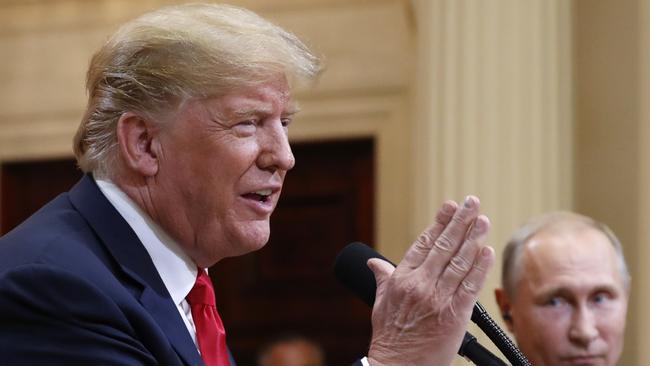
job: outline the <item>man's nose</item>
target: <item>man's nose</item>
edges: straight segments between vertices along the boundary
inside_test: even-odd
[[[599,333],[596,323],[596,319],[592,311],[586,306],[582,306],[577,308],[574,314],[569,332],[569,337],[571,341],[582,346],[588,346],[590,342],[597,338]]]
[[[287,171],[293,168],[295,164],[295,159],[290,146],[287,131],[279,119],[265,129],[261,142],[261,150],[258,162],[259,168],[270,170],[280,170]]]

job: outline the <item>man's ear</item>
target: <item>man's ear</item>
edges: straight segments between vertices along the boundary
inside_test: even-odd
[[[150,122],[137,114],[130,112],[126,112],[122,114],[117,123],[117,137],[118,147],[123,161],[127,168],[148,177],[153,176],[157,173],[159,165],[158,157],[152,145],[156,130],[154,125]]]
[[[501,288],[497,288],[495,291],[495,297],[504,321],[509,331],[513,333],[513,321],[511,313],[512,309],[511,308],[511,302],[508,296],[505,291]]]

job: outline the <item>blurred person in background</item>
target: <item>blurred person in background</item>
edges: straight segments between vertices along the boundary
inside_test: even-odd
[[[325,366],[325,355],[321,346],[312,340],[304,336],[297,334],[286,334],[277,337],[269,341],[266,345],[261,348],[258,358],[258,366]]]

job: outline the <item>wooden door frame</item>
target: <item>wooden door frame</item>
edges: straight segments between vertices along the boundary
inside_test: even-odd
[[[374,246],[387,257],[398,262],[414,238],[412,227],[413,190],[409,178],[412,174],[410,136],[412,126],[410,120],[405,97],[400,94],[395,95],[361,96],[353,96],[347,95],[334,98],[299,99],[303,110],[290,130],[290,138],[291,142],[321,141],[330,139],[373,138],[375,148],[375,218]]]

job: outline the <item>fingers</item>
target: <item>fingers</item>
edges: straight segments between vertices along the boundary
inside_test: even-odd
[[[454,298],[454,308],[465,308],[475,303],[479,293],[482,288],[487,277],[487,274],[494,264],[495,258],[494,250],[488,246],[482,246],[470,270],[460,284]]]
[[[477,197],[473,196],[467,196],[462,206],[457,210],[441,233],[436,237],[432,237],[429,245],[431,248],[425,260],[422,264],[422,268],[428,273],[429,278],[439,278],[468,236],[468,230],[478,216],[480,203]],[[461,264],[458,262],[466,258],[459,258],[456,264]],[[469,263],[473,263],[473,257],[469,259]]]
[[[467,196],[461,208],[453,201],[446,201],[437,214],[434,224],[425,230],[411,247],[400,264],[399,270],[406,272],[417,269],[427,278],[433,280],[438,296],[447,297],[454,297],[457,291],[471,292],[470,287],[459,290],[460,286],[483,286],[479,275],[484,267],[475,268],[476,265],[485,266],[484,262],[478,261],[480,252],[485,245],[490,225],[488,218],[483,215],[479,215],[480,200],[474,196]],[[467,280],[471,272],[472,276]]]
[[[458,208],[457,202],[451,201],[446,201],[437,212],[434,223],[423,232],[418,239],[414,242],[406,253],[400,265],[404,265],[409,269],[414,269],[420,266],[425,261],[431,250],[435,240],[440,235],[451,220]]]
[[[383,284],[389,279],[395,269],[393,265],[386,261],[378,258],[372,258],[368,260],[367,264],[370,269],[374,274],[377,288],[376,293],[376,298],[379,298],[383,294],[384,288]]]
[[[447,266],[443,270],[438,280],[437,287],[443,297],[444,296],[453,294],[461,283],[466,277],[476,262],[478,253],[485,245],[488,231],[490,224],[488,218],[483,215],[479,215],[474,221],[471,228],[464,241],[456,253],[450,260]]]
[[[372,258],[368,260],[367,264],[370,269],[373,273],[378,287],[386,280],[390,277],[395,268],[393,265],[386,261],[378,258]]]

